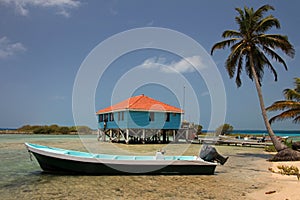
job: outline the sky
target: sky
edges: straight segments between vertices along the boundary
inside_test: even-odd
[[[282,91],[287,88],[293,88],[293,78],[299,77],[300,56],[299,24],[300,22],[299,1],[285,1],[235,0],[221,1],[217,0],[163,1],[146,1],[58,0],[0,0],[0,128],[15,128],[28,124],[48,125],[55,124],[70,126],[75,125],[87,125],[93,128],[97,126],[94,112],[131,96],[143,94],[185,110],[184,119],[202,125],[204,129],[213,129],[222,123],[229,123],[236,129],[248,129],[261,130],[265,129],[254,84],[243,72],[241,88],[237,88],[234,79],[230,79],[224,67],[224,63],[229,53],[228,49],[215,51],[213,56],[209,55],[212,45],[222,40],[221,34],[224,30],[237,29],[234,18],[237,14],[234,8],[247,6],[257,8],[265,4],[273,5],[275,10],[268,13],[278,18],[281,24],[281,29],[272,29],[273,33],[279,33],[287,36],[297,52],[293,59],[283,55],[289,68],[286,72],[282,66],[274,62],[278,75],[278,81],[274,83],[274,78],[269,70],[265,71],[262,86],[266,107],[275,101],[284,99]],[[272,127],[278,130],[299,130],[299,126],[289,120],[282,122],[275,122]],[[267,113],[271,116],[277,113]],[[195,45],[195,52],[191,46]]]

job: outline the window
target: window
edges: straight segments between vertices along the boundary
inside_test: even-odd
[[[99,122],[103,122],[103,114],[100,114],[99,117]]]
[[[149,121],[154,121],[155,120],[154,116],[154,112],[150,112],[149,115]]]
[[[109,119],[110,121],[114,121],[114,113],[109,113]]]
[[[168,122],[170,121],[170,113],[165,113],[165,121]]]
[[[107,122],[108,120],[108,114],[104,114],[104,121]]]

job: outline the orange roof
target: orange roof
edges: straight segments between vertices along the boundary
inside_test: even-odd
[[[164,112],[183,113],[184,111],[179,108],[172,106],[162,102],[156,100],[147,96],[141,95],[137,96],[135,96],[127,99],[121,102],[111,106],[98,111],[97,114],[106,113],[114,111],[128,110],[135,111],[151,111]]]

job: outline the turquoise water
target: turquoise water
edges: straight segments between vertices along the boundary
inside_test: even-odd
[[[300,135],[300,131],[292,130],[294,131],[286,130],[274,130],[274,132],[276,135],[277,136],[284,136],[295,137],[299,137]],[[268,132],[265,130],[234,130],[233,133],[238,133],[248,135],[268,135]]]
[[[41,173],[41,170],[38,164],[35,160],[31,160],[30,154],[27,151],[23,142],[27,142],[46,143],[44,142],[51,143],[61,144],[65,141],[72,140],[77,140],[80,138],[77,136],[37,135],[15,135],[5,134],[0,136],[0,156],[1,160],[0,165],[0,193],[1,195],[0,199],[45,199],[42,197],[47,197],[46,200],[52,196],[49,194],[39,194],[38,190],[39,191],[42,185],[51,182],[55,177],[45,174]]]
[[[232,132],[233,134],[250,135],[268,135],[268,132],[265,130],[233,130]],[[278,136],[283,136],[296,137],[300,137],[300,131],[294,130],[274,130],[274,133]],[[213,131],[203,131],[204,133],[207,132],[215,132]]]

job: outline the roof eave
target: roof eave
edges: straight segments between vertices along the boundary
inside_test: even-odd
[[[105,114],[115,112],[129,111],[140,112],[158,112],[169,113],[173,113],[184,114],[184,111],[180,111],[164,110],[151,110],[135,109],[115,109],[117,110],[112,110],[101,112],[97,111],[99,112],[96,112],[96,114]]]

